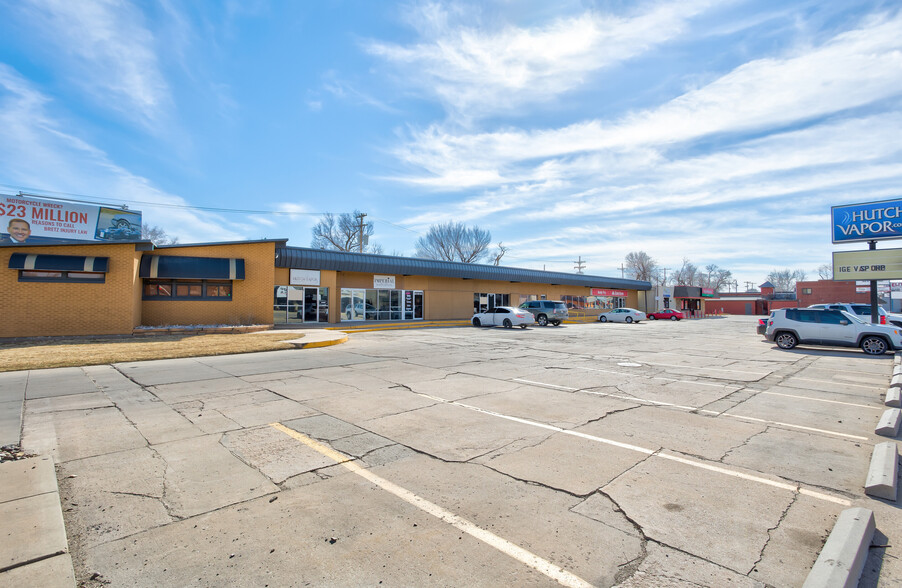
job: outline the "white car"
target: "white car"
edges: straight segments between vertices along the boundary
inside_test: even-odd
[[[501,306],[487,311],[474,314],[471,321],[473,325],[477,327],[502,326],[509,328],[517,325],[524,329],[528,326],[534,324],[535,318],[533,314],[520,308],[508,307]]]
[[[888,350],[902,350],[902,330],[894,326],[869,324],[854,315],[841,310],[813,308],[784,308],[772,311],[767,321],[765,338],[776,343],[782,349],[790,350],[800,344],[852,347],[860,347],[865,353],[873,355],[882,355]]]
[[[598,322],[614,322],[637,323],[646,319],[646,315],[644,312],[629,308],[616,308],[607,313],[600,314],[598,318]]]
[[[807,308],[819,309],[841,310],[859,317],[862,321],[874,323],[871,319],[871,309],[870,304],[860,303],[832,303],[830,304],[819,304],[811,305]],[[902,315],[886,312],[882,307],[878,306],[879,324],[888,324],[898,326],[902,326]]]

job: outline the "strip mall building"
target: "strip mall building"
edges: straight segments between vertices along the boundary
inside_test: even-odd
[[[407,321],[467,319],[476,311],[538,299],[564,300],[571,309],[605,309],[625,306],[643,309],[653,305],[648,282],[605,277],[379,255],[338,252],[288,246],[285,239],[156,247],[147,241],[20,245],[0,247],[0,294],[4,303],[0,337],[130,334],[137,328],[179,325],[322,324],[368,321]]]

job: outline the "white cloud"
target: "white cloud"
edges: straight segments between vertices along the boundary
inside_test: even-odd
[[[130,3],[112,0],[29,0],[29,4],[19,7],[27,13],[28,19],[42,35],[40,42],[54,48],[54,58],[67,73],[68,82],[78,85],[103,107],[114,109],[147,125],[153,122],[170,101],[170,91],[156,56],[154,36],[144,25],[140,11]]]
[[[529,28],[510,26],[491,30],[469,24],[479,19],[471,14],[466,15],[468,24],[457,24],[462,14],[450,14],[438,4],[427,3],[417,6],[410,20],[424,39],[421,43],[409,46],[373,41],[366,45],[367,51],[397,67],[406,81],[437,97],[456,119],[470,119],[508,110],[522,104],[544,102],[583,84],[589,74],[632,58],[679,35],[690,19],[707,8],[710,1],[687,1],[656,3],[648,10],[629,17],[618,17],[590,11],[573,17],[557,19],[544,26]]]
[[[183,242],[203,242],[241,239],[252,230],[252,226],[229,222],[216,214],[178,208],[189,204],[184,198],[158,189],[146,178],[135,175],[111,161],[107,154],[74,135],[61,130],[61,126],[46,109],[52,102],[34,88],[12,68],[0,63],[0,125],[4,130],[4,141],[0,142],[0,158],[4,163],[4,181],[16,187],[28,187],[39,191],[89,194],[98,199],[109,198],[112,203],[125,201],[144,213],[144,221],[152,225],[160,225],[167,233]]]

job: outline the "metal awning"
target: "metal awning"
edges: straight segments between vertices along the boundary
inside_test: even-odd
[[[245,279],[245,264],[244,259],[236,258],[218,258],[148,255],[143,255],[141,260],[138,277],[145,278],[176,279],[207,279],[240,280]]]
[[[13,253],[9,261],[9,269],[47,271],[104,272],[108,271],[109,257],[80,256]]]

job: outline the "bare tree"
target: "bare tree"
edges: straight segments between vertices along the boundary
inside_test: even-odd
[[[644,251],[629,252],[625,258],[626,271],[633,279],[645,281],[651,281],[656,278],[659,268],[658,263]]]
[[[674,285],[682,285],[689,286],[698,285],[699,279],[698,268],[694,264],[690,262],[688,258],[683,258],[681,268],[671,274],[670,282]]]
[[[354,210],[353,214],[345,213],[340,214],[337,218],[331,213],[324,214],[322,219],[312,228],[313,236],[311,247],[319,249],[333,250],[351,252],[357,252],[361,251],[371,253],[382,254],[382,249],[380,245],[369,243],[369,237],[374,233],[374,226],[372,222],[363,223],[363,230],[361,234],[359,219],[362,215],[358,210]],[[361,236],[363,240],[363,246],[361,249]]]
[[[706,282],[706,287],[719,291],[725,287],[729,287],[733,282],[731,271],[719,267],[715,264],[710,264],[705,267],[707,273],[704,277]]]
[[[487,248],[492,239],[489,231],[483,230],[476,226],[469,228],[462,223],[449,222],[431,226],[426,235],[417,239],[416,244],[416,256],[421,258],[476,263],[488,255]]]
[[[502,246],[504,245],[499,240],[498,246],[498,250],[494,257],[493,265],[498,266],[504,254],[508,251],[509,247]]]
[[[795,270],[786,269],[782,270],[773,270],[767,275],[766,280],[770,282],[774,285],[775,292],[791,292],[795,290],[796,282],[806,280],[807,274],[801,270]]]
[[[158,246],[163,245],[174,245],[178,244],[178,237],[170,237],[165,230],[158,226],[151,226],[145,223],[142,223],[141,228],[141,239],[152,241],[154,245]]]
[[[830,264],[823,264],[816,269],[820,280],[833,280],[833,266]]]

